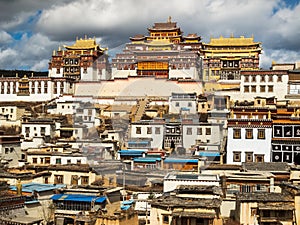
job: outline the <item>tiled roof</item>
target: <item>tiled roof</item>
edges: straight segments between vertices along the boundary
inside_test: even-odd
[[[185,208],[219,208],[221,204],[221,200],[216,198],[212,199],[190,198],[184,198],[173,196],[162,196],[152,201],[151,206],[173,207],[180,208],[180,207]]]
[[[243,163],[243,168],[246,170],[263,171],[274,171],[274,172],[278,171],[282,172],[283,171],[288,172],[290,168],[288,164],[289,163],[281,162],[270,162],[256,163],[250,162],[248,163]]]
[[[293,201],[293,198],[289,195],[284,194],[280,193],[276,193],[260,192],[254,192],[250,193],[241,193],[237,194],[237,199],[241,201],[262,202],[288,202]]]

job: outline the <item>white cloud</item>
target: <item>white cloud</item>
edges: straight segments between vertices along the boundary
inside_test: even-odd
[[[9,34],[5,31],[4,30],[0,30],[0,44],[7,44],[12,42],[12,38],[10,34]]]
[[[44,71],[45,69],[46,68],[47,68],[49,60],[45,59],[44,59],[40,61],[35,61],[31,68],[30,69],[30,70],[35,71]]]
[[[32,37],[25,36],[12,48],[20,54],[17,58],[20,62],[32,67],[42,61],[49,60],[53,49],[57,49],[59,45],[73,43],[77,37],[89,36],[101,41],[101,46],[116,50],[121,45],[129,41],[129,37],[138,34],[147,34],[147,28],[152,26],[156,22],[162,22],[167,20],[168,16],[172,16],[172,20],[177,22],[184,34],[195,33],[202,36],[204,42],[208,42],[210,36],[217,37],[221,35],[226,36],[233,34],[237,36],[243,35],[248,37],[254,35],[255,41],[262,42],[265,56],[262,56],[262,64],[264,68],[273,56],[277,59],[288,59],[294,61],[299,58],[300,44],[299,38],[300,32],[300,4],[292,8],[287,6],[285,0],[270,0],[266,1],[256,0],[186,0],[183,5],[181,0],[164,1],[158,0],[147,1],[141,0],[66,0],[57,2],[53,0],[41,3],[34,0],[27,0],[27,6],[20,0],[14,0],[4,10],[6,14],[0,15],[0,27],[10,29],[21,29],[20,24],[33,33]],[[0,48],[7,49],[12,47],[1,41],[8,37],[0,34]],[[25,24],[30,16],[36,15],[37,24]],[[275,54],[275,50],[281,50],[287,54]],[[36,14],[40,10],[41,14]]]
[[[271,50],[269,51],[264,53],[261,57],[261,67],[266,68],[272,67],[271,66],[271,65],[273,61],[277,63],[291,63],[300,62],[300,59],[299,52],[294,51],[290,50]]]
[[[36,34],[30,37],[24,34],[19,42],[15,43],[14,47],[8,47],[0,52],[0,68],[13,69],[22,69],[39,68],[39,70],[47,70],[47,65],[46,60],[47,62],[51,59],[52,50],[57,48],[58,44],[57,42],[50,41],[47,37],[40,34]]]
[[[15,59],[18,55],[18,52],[13,49],[9,48],[0,51],[0,68],[18,68],[19,66]]]

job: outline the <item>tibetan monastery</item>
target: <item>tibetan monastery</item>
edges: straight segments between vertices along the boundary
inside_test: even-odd
[[[115,58],[112,59],[112,78],[126,78],[130,76],[147,77],[152,77],[166,79],[181,79],[179,78],[198,80],[201,78],[201,60],[199,50],[201,47],[201,37],[196,34],[190,34],[184,37],[180,27],[178,27],[176,22],[172,22],[170,16],[167,22],[155,23],[153,27],[148,28],[148,35],[137,35],[130,38],[131,42],[127,44],[122,53],[116,54]]]
[[[220,38],[211,38],[209,43],[202,43],[203,49],[200,51],[204,54],[203,67],[204,72],[203,77],[204,81],[217,80],[240,80],[240,70],[259,70],[259,56],[262,50],[260,42],[254,42],[254,37],[247,38],[243,36],[239,37],[233,37],[225,38],[221,36]]]
[[[63,50],[59,47],[58,51],[54,51],[51,59],[49,63],[49,77],[63,77],[72,78],[76,80],[96,81],[109,79],[110,77],[108,57],[105,53],[106,49],[102,48],[97,44],[95,39],[85,38],[77,39],[74,45],[67,46],[65,45]]]

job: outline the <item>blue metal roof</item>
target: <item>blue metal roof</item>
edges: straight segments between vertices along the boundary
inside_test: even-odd
[[[137,158],[134,158],[133,161],[136,162],[149,162],[154,163],[158,161],[161,161],[161,158],[147,157],[141,157]]]
[[[81,202],[85,202],[92,203],[90,202],[95,201],[95,203],[102,203],[106,201],[106,197],[100,196],[102,197],[96,196],[85,195],[75,194],[56,194],[52,196],[51,199],[57,201],[66,201]]]
[[[120,209],[121,207],[121,210],[127,210],[132,206],[130,205],[121,205]]]
[[[151,142],[149,141],[128,141],[128,144],[148,144]]]
[[[142,156],[144,152],[145,154],[146,150],[139,150],[131,149],[129,150],[120,150],[117,152],[121,154],[119,155],[125,156],[123,155],[138,156]]]
[[[132,205],[134,202],[134,200],[125,200],[127,201],[123,201],[122,204],[125,205]]]
[[[198,159],[188,159],[172,158],[166,158],[164,161],[164,163],[198,163]]]
[[[221,155],[220,154],[219,152],[199,152],[199,156],[216,157]]]
[[[181,107],[181,110],[184,111],[190,111],[190,108],[185,107]]]
[[[49,191],[57,189],[66,187],[66,185],[64,184],[51,184],[33,183],[29,183],[25,184],[22,184],[22,192],[24,192],[33,193],[34,191],[38,192]],[[17,191],[17,187],[15,186],[10,186],[10,189],[14,191]]]

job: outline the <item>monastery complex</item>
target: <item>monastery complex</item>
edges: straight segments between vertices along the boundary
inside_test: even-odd
[[[106,48],[97,43],[95,38],[84,37],[76,39],[72,45],[59,46],[49,54],[49,66],[47,72],[0,70],[0,224],[17,225],[40,225],[45,224],[68,225],[146,225],[293,225],[300,224],[300,108],[300,62],[272,63],[269,69],[261,69],[262,43],[249,36],[212,37],[206,44],[197,33],[186,34],[169,16],[166,22],[156,22],[142,34],[133,34],[120,52],[110,58]]]

